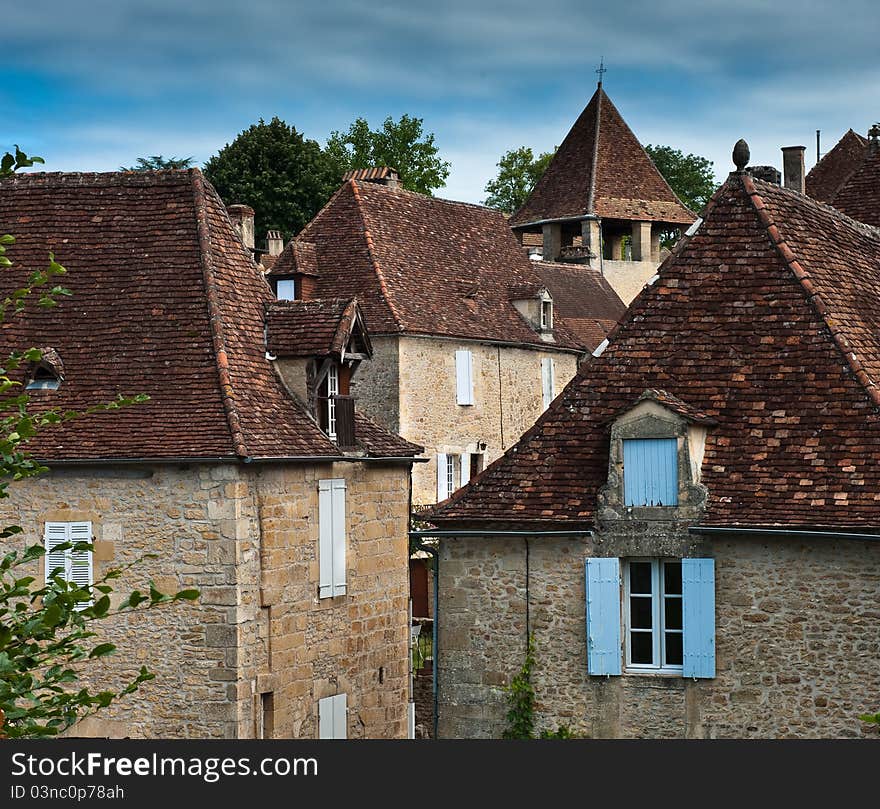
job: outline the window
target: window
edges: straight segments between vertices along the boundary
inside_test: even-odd
[[[625,593],[624,609],[626,633],[625,643],[627,668],[637,669],[641,668],[681,672],[683,659],[683,629],[681,561],[638,560],[626,562],[624,575]]]
[[[294,279],[279,279],[276,283],[276,296],[278,300],[296,300],[296,285]]]
[[[457,404],[469,406],[474,404],[472,352],[467,350],[460,350],[455,352],[456,368],[456,378]]]
[[[319,721],[319,739],[347,739],[347,696],[345,693],[320,699],[318,703]]]
[[[541,305],[541,316],[540,325],[541,329],[547,331],[552,330],[553,326],[553,304],[552,300],[542,300]]]
[[[713,559],[686,558],[681,560],[659,559],[636,559],[623,561],[623,583],[620,576],[621,561],[616,558],[591,558],[586,560],[586,594],[587,666],[590,675],[621,675],[624,662],[627,673],[679,673],[686,677],[711,678],[715,676],[715,576]],[[621,645],[621,614],[623,618],[624,637]]]
[[[346,505],[345,501],[346,483],[344,479],[319,480],[319,597],[323,598],[346,595]]]
[[[57,390],[60,386],[61,381],[59,377],[49,369],[41,366],[38,366],[30,380],[25,387],[26,390]]]
[[[93,555],[91,550],[78,550],[74,547],[57,550],[58,546],[70,544],[74,546],[79,543],[92,543],[92,522],[46,522],[44,530],[44,541],[46,553],[44,560],[45,566],[45,582],[49,585],[53,573],[57,573],[62,579],[82,587],[90,587],[93,583]],[[78,606],[83,610],[93,602],[87,601]]]
[[[444,500],[471,479],[471,454],[454,454],[438,453],[437,476],[437,502]]]
[[[553,358],[547,357],[541,359],[542,392],[543,402],[543,408],[546,410],[555,397],[554,364]]]
[[[339,369],[337,365],[333,364],[328,371],[327,380],[326,415],[327,435],[332,439],[336,440],[336,401],[334,397],[339,396]]]
[[[623,439],[624,502],[625,506],[675,506],[678,502],[678,442],[676,438],[653,438],[649,439]]]

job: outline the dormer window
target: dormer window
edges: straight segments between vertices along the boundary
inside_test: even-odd
[[[543,299],[541,302],[541,310],[540,327],[542,331],[551,331],[553,328],[553,303],[551,299]]]
[[[678,439],[672,438],[623,439],[624,506],[676,506],[678,502]]]
[[[279,279],[276,283],[276,296],[278,300],[287,300],[291,301],[297,299],[296,292],[296,284],[295,279],[291,278],[286,279]]]
[[[57,390],[60,386],[61,381],[54,373],[47,369],[43,368],[38,368],[34,374],[33,378],[26,384],[26,390]]]
[[[25,386],[25,390],[57,390],[63,380],[63,365],[59,356],[54,349],[46,347],[39,349],[41,356],[39,361],[34,363],[32,372],[29,380]]]

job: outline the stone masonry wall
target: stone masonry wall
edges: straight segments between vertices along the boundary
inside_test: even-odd
[[[463,454],[477,451],[476,444],[485,441],[484,467],[500,457],[543,413],[541,361],[545,356],[554,358],[555,388],[557,395],[574,375],[577,367],[577,355],[552,350],[510,348],[476,342],[412,337],[400,337],[400,408],[399,433],[406,439],[425,446],[430,463],[415,465],[413,472],[413,503],[418,504],[435,503],[437,494],[437,452]],[[471,350],[473,358],[474,405],[468,406],[457,405],[455,354],[456,350]]]
[[[525,539],[481,538],[442,540],[440,570],[440,737],[499,737],[504,728],[505,701],[502,689],[523,663],[528,626],[535,634],[537,663],[534,676],[540,729],[553,729],[564,723],[582,736],[635,738],[860,737],[878,735],[856,717],[880,707],[880,607],[880,542],[769,538],[692,541],[689,547],[671,536],[655,554],[713,556],[716,564],[716,678],[696,681],[674,676],[630,675],[606,678],[590,677],[586,672],[584,558],[589,555],[642,555],[651,551],[618,537],[600,535],[597,540],[530,538],[527,600]]]
[[[373,359],[361,362],[351,382],[351,394],[356,397],[358,410],[386,426],[392,433],[399,434],[400,400],[398,393],[399,377],[398,337],[394,336],[372,337]]]

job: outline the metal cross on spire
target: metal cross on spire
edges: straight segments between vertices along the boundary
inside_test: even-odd
[[[600,64],[599,68],[595,71],[599,76],[598,86],[600,87],[602,86],[603,74],[607,72],[607,69],[604,68],[604,56],[602,56],[600,60]]]

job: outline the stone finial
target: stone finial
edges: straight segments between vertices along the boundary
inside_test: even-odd
[[[750,159],[750,151],[747,142],[743,139],[739,139],[734,146],[732,154],[732,158],[738,172],[743,172]]]

